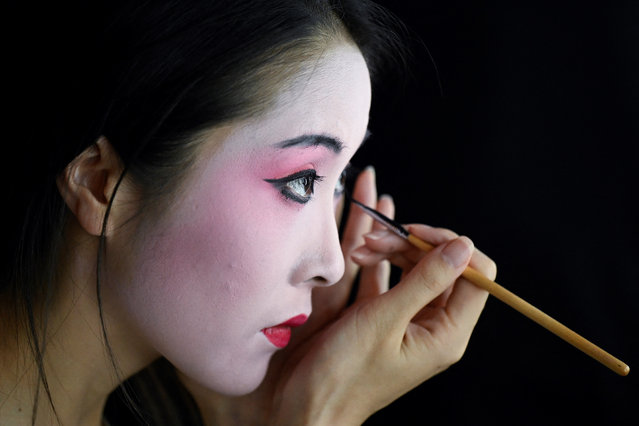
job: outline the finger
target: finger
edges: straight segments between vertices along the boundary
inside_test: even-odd
[[[404,256],[401,252],[388,254],[373,252],[365,246],[361,246],[352,252],[351,256],[354,262],[363,267],[373,266],[385,260],[387,260],[393,265],[398,267],[408,273],[425,254],[423,251],[418,260],[414,260],[409,257]]]
[[[362,235],[370,231],[373,220],[360,209],[351,208],[346,223],[342,239],[342,248],[345,258],[345,272],[339,283],[333,286],[323,287],[316,287],[313,291],[313,300],[314,318],[320,318],[331,317],[345,306],[351,291],[353,282],[359,270],[359,266],[351,258],[352,251],[364,242]],[[375,183],[375,173],[373,167],[367,167],[357,178],[353,191],[353,196],[365,205],[375,206],[377,195]]]
[[[362,268],[360,277],[357,300],[362,300],[367,298],[374,297],[387,291],[389,287],[389,283],[391,270],[390,264],[387,260],[383,260],[372,265]],[[394,218],[395,210],[394,202],[390,196],[381,196],[378,202],[376,210],[390,218]],[[383,225],[375,222],[374,227],[383,228]]]
[[[355,250],[351,252],[351,259],[356,263],[361,266],[372,266],[388,258],[388,255],[384,253],[380,253],[371,251],[366,245],[362,245]]]
[[[470,333],[475,325],[485,305],[488,295],[486,291],[479,288],[465,278],[461,277],[455,285],[453,291],[446,302],[446,309],[451,318],[457,323],[466,326],[466,332]],[[497,268],[495,262],[479,250],[475,249],[469,265],[470,266],[480,272],[489,279],[494,280],[496,276]]]
[[[469,263],[473,250],[472,241],[465,237],[460,237],[437,247],[426,255],[405,277],[399,284],[383,295],[388,300],[385,318],[392,322],[400,321],[399,325],[404,326],[425,306],[447,289],[460,275]]]
[[[497,266],[495,262],[481,251],[477,249],[475,249],[469,265],[470,266],[480,272],[489,279],[494,281],[496,277],[497,273]]]
[[[449,317],[461,332],[469,337],[485,305],[488,296],[488,292],[476,286],[467,280],[462,278],[456,283],[452,292],[448,298],[445,309]]]
[[[388,291],[391,271],[391,263],[387,260],[382,260],[374,265],[363,267],[361,271],[357,296],[355,300],[362,300],[380,295]]]
[[[398,252],[416,251],[416,249],[409,241],[401,237],[388,229],[380,229],[366,234],[363,236],[366,244],[366,247],[373,252],[384,254],[392,254]]]
[[[475,248],[469,264],[469,266],[480,272],[489,279],[494,280],[496,276],[496,264],[482,252]],[[445,291],[430,304],[431,307],[445,307],[448,303],[449,298],[453,291],[453,288],[458,284],[456,284]],[[468,281],[464,278],[460,277],[458,281]]]
[[[400,251],[388,253],[381,253],[370,250],[367,246],[361,246],[351,253],[351,257],[353,261],[362,267],[366,267],[375,265],[384,260],[388,260],[393,265],[402,269],[403,273],[407,273],[425,256],[426,252],[417,250],[405,251],[404,252]]]
[[[377,203],[376,210],[392,220],[395,216],[395,204],[392,196],[387,194],[383,194],[379,199]],[[374,221],[373,224],[373,231],[378,230],[387,230],[386,226],[378,222]]]
[[[448,300],[454,289],[455,285],[451,285],[438,296],[430,302],[428,306],[431,308],[443,308],[447,306]]]
[[[426,252],[413,248],[412,246],[402,251],[389,250],[388,252],[378,252],[370,250],[367,246],[361,246],[352,252],[351,256],[354,262],[361,266],[371,266],[378,263],[383,260],[389,260],[394,265],[408,272],[425,256]]]
[[[349,214],[342,238],[342,250],[347,260],[350,260],[350,253],[359,246],[364,243],[363,234],[370,232],[373,221],[361,208],[351,208]],[[353,192],[353,197],[366,206],[374,207],[377,202],[377,194],[375,178],[375,170],[371,167],[367,167],[358,177]],[[351,262],[347,267],[348,270],[346,275],[349,273],[354,277],[358,270],[358,266]]]
[[[433,227],[423,224],[409,224],[405,226],[410,233],[434,245],[440,245],[460,236],[451,230],[445,228]]]
[[[406,273],[417,263],[424,257],[426,252],[414,246],[410,242],[384,227],[384,229],[380,229],[364,235],[366,245],[358,248],[352,253],[352,257],[356,263],[362,266],[368,266],[376,264],[383,259],[387,259],[394,265],[400,268]],[[434,245],[438,245],[457,237],[457,234],[447,229],[441,228],[436,228],[420,224],[418,225],[407,225],[407,228],[411,230],[413,234],[429,242]]]
[[[409,242],[387,229],[382,229],[363,235],[366,242],[366,250],[359,248],[354,252],[357,256],[358,260],[358,264],[363,265],[369,264],[375,259],[380,258],[380,254],[386,254],[401,253],[408,261],[417,263],[422,256],[421,250],[415,251],[415,247]],[[413,232],[413,234],[434,245],[438,245],[457,237],[457,234],[447,229],[439,228],[433,228],[426,225],[408,225]],[[475,248],[473,255],[471,259],[470,266],[480,272],[488,278],[494,280],[496,276],[497,268],[495,262],[478,249]]]
[[[424,251],[416,247],[405,239],[400,237],[393,232],[387,229],[383,229],[374,231],[368,234],[364,235],[367,247],[374,252],[390,254],[397,253],[401,253],[410,261],[417,263],[424,255]],[[452,239],[457,237],[458,235],[447,229],[435,228],[425,225],[408,225],[407,227],[413,235],[433,245],[439,245]]]

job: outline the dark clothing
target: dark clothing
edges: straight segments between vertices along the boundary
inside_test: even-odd
[[[195,401],[179,380],[173,367],[165,359],[161,358],[148,367],[125,381],[123,385],[133,400],[133,405],[127,401],[120,386],[108,399],[104,413],[105,423],[110,426],[135,426],[139,425],[160,426],[203,426],[203,422]]]

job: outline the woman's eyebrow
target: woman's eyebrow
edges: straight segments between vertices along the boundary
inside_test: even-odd
[[[283,149],[285,148],[298,147],[312,147],[323,146],[336,153],[340,153],[343,148],[343,143],[338,139],[330,136],[311,134],[309,135],[303,135],[277,143],[275,147]]]
[[[325,135],[313,134],[308,135],[302,135],[291,139],[285,140],[275,144],[275,147],[281,149],[295,147],[313,147],[322,146],[338,154],[343,150],[344,144],[337,138]],[[362,143],[370,136],[370,131],[367,130]]]

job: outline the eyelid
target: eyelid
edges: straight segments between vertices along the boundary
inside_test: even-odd
[[[295,180],[300,178],[307,177],[314,177],[316,181],[321,181],[323,178],[323,176],[318,176],[315,169],[305,169],[300,171],[299,171],[287,176],[281,178],[271,179],[264,179],[264,181],[275,184],[284,184]]]

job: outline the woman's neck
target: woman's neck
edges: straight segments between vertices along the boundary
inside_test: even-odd
[[[100,425],[104,405],[108,396],[122,380],[143,368],[155,358],[155,354],[139,346],[140,339],[133,335],[127,327],[105,313],[107,334],[114,358],[107,352],[103,339],[103,328],[100,318],[100,308],[96,298],[95,261],[87,253],[97,253],[86,245],[96,245],[98,241],[84,241],[79,244],[75,242],[65,253],[63,264],[56,287],[56,297],[52,302],[47,316],[46,338],[40,347],[48,391],[40,378],[38,364],[34,359],[26,333],[6,322],[0,323],[0,333],[3,337],[0,348],[0,424],[30,424],[35,407],[36,425],[62,424],[66,426],[81,425]],[[4,336],[16,336],[15,340]],[[114,360],[119,371],[114,369]]]

